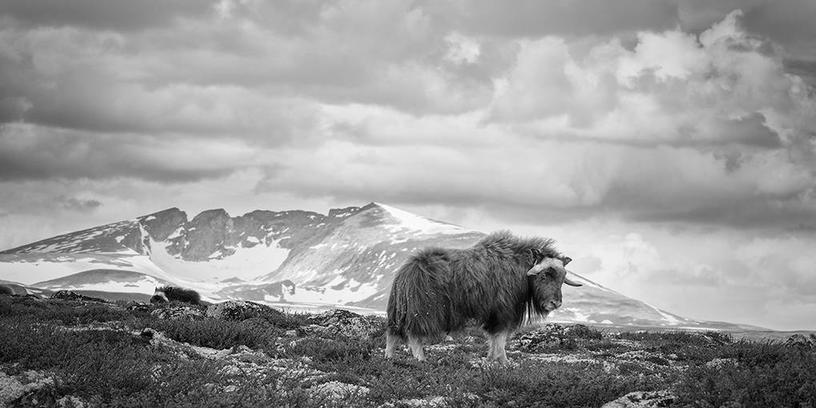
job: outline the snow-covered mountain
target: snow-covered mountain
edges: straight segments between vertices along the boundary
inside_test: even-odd
[[[428,246],[466,248],[482,238],[484,233],[429,219],[383,204],[371,203],[365,206],[329,210],[327,215],[306,211],[255,211],[233,218],[222,209],[207,210],[188,220],[186,213],[175,208],[136,218],[58,236],[0,252],[0,278],[48,290],[67,289],[85,291],[150,294],[156,285],[171,284],[197,289],[207,300],[242,299],[289,306],[310,307],[340,305],[383,311],[395,270],[416,250]],[[698,327],[702,324],[661,310],[576,275],[571,278],[585,284],[580,288],[565,287],[565,305],[550,317],[557,321],[646,326]]]

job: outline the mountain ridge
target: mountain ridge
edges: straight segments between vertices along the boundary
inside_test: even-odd
[[[171,284],[193,288],[209,300],[243,299],[290,307],[344,306],[383,311],[394,272],[416,250],[429,246],[463,248],[471,246],[487,234],[431,219],[381,203],[372,202],[365,205],[330,209],[327,214],[301,210],[255,210],[233,217],[224,208],[205,209],[190,219],[185,211],[172,207],[142,216],[56,236],[0,252],[0,271],[4,271],[3,277],[29,284],[42,281],[49,290],[61,288],[90,291],[103,289],[118,292],[146,292],[155,284]],[[701,327],[703,323],[667,312],[619,293],[574,273],[572,279],[584,283],[584,288],[565,288],[565,305],[551,315],[551,320],[615,325],[677,327]]]

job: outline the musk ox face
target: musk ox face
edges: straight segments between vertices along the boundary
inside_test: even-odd
[[[164,291],[157,288],[154,292],[153,296],[151,297],[150,302],[155,304],[158,303],[168,303],[169,301]]]
[[[533,305],[540,314],[546,315],[561,306],[562,302],[562,294],[561,287],[565,283],[571,286],[580,286],[582,285],[567,278],[567,271],[565,267],[572,259],[568,257],[553,257],[545,256],[536,250],[532,250],[531,255],[536,262],[527,274],[530,281],[533,300]]]

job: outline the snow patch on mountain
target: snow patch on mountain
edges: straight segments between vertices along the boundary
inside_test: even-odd
[[[676,317],[670,314],[665,312],[658,308],[654,306],[644,302],[644,304],[653,309],[660,315],[662,316],[663,320],[665,320],[668,325],[677,325],[686,322],[683,322]]]
[[[128,293],[152,293],[157,286],[170,284],[170,282],[158,279],[152,276],[137,272],[108,270],[93,270],[75,274],[49,281],[35,283],[34,286],[45,289],[53,290],[96,291]]]
[[[163,270],[172,271],[173,275],[180,277],[186,280],[207,282],[212,283],[232,278],[238,278],[244,280],[252,280],[261,275],[269,273],[277,269],[288,257],[290,250],[279,246],[279,240],[272,240],[268,245],[258,244],[251,247],[246,247],[239,245],[231,255],[219,258],[220,253],[217,251],[211,255],[209,260],[201,262],[191,261],[186,261],[169,253],[167,248],[170,244],[164,241],[160,242],[150,240],[151,260]]]
[[[49,253],[27,253],[23,254],[0,254],[0,263],[2,263],[2,274],[3,278],[27,284],[50,280],[84,271],[96,269],[105,269],[129,271],[136,271],[159,277],[167,277],[166,273],[150,261],[149,257],[142,255],[118,254],[106,254],[102,253],[90,254],[81,253],[77,254]]]
[[[405,230],[427,235],[438,234],[459,234],[471,232],[463,227],[432,220],[394,207],[379,203],[374,203],[378,206],[386,211],[396,222],[396,224],[385,226],[389,231],[398,232]]]

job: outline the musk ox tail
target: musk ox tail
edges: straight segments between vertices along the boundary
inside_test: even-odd
[[[448,251],[432,248],[421,251],[408,260],[397,272],[392,285],[387,307],[387,327],[390,334],[405,338],[411,336],[434,340],[450,330],[451,305],[447,281],[451,276]]]

